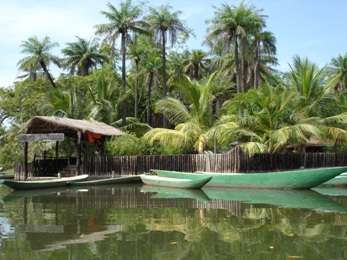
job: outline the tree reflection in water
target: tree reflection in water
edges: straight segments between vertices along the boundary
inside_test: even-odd
[[[187,191],[176,199],[166,193],[164,199],[157,194],[140,192],[141,187],[133,186],[117,186],[113,187],[98,187],[81,190],[77,189],[65,189],[29,192],[16,192],[2,195],[3,202],[1,206],[0,218],[13,227],[13,236],[1,235],[1,244],[0,259],[216,259],[286,259],[291,256],[307,259],[347,259],[347,214],[342,211],[347,206],[347,197],[332,198],[325,196],[308,193],[296,194],[295,198],[302,196],[316,205],[324,205],[318,212],[311,209],[293,208],[293,204],[288,208],[270,205],[271,200],[261,203],[260,197],[247,199],[248,203],[238,201],[223,191],[223,197],[213,197],[213,193],[206,191],[206,195],[194,193],[190,199]],[[280,196],[284,202],[288,194],[280,193],[273,200],[276,205]]]

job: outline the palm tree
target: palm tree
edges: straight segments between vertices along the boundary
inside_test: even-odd
[[[178,84],[177,86],[183,97],[185,102],[174,98],[168,97],[162,99],[157,102],[155,107],[156,112],[164,114],[171,123],[175,125],[175,129],[157,128],[151,130],[144,135],[145,140],[146,139],[151,143],[157,142],[172,147],[178,147],[184,150],[188,149],[189,150],[193,149],[202,154],[208,142],[205,135],[208,130],[212,127],[214,120],[212,113],[212,103],[214,97],[212,93],[212,82],[214,77],[214,73],[208,80],[201,83],[196,81],[193,81],[188,78]]]
[[[51,42],[50,38],[46,36],[41,42],[36,36],[32,37],[25,41],[21,45],[23,55],[24,54],[29,55],[21,59],[18,63],[18,65],[21,70],[29,72],[33,79],[36,79],[39,66],[41,67],[54,89],[56,86],[52,77],[49,72],[48,67],[51,62],[59,66],[60,63],[58,58],[50,53],[52,49],[58,45],[57,43]]]
[[[214,19],[210,23],[209,33],[207,37],[207,40],[210,44],[218,46],[225,50],[233,49],[233,55],[235,60],[236,78],[236,83],[237,91],[241,92],[245,90],[246,81],[245,72],[245,59],[249,35],[253,35],[265,26],[264,16],[261,15],[259,10],[257,10],[252,6],[248,6],[242,3],[236,7],[230,5],[224,4],[216,10]]]
[[[83,119],[84,117],[83,109],[86,107],[83,104],[83,99],[75,86],[73,86],[67,90],[51,89],[47,94],[47,100],[46,104],[42,107],[42,111],[47,114],[56,116],[72,118],[77,119]]]
[[[272,71],[268,71],[267,64],[277,65],[277,59],[275,58],[276,50],[276,39],[272,32],[266,31],[262,31],[256,33],[254,37],[254,50],[255,54],[254,61],[253,77],[254,81],[254,87],[258,87],[260,82],[261,74],[270,75]]]
[[[289,82],[288,83],[290,88],[292,88],[297,91],[302,100],[301,107],[308,107],[312,112],[315,107],[322,99],[326,91],[326,88],[324,80],[324,69],[320,69],[314,64],[310,62],[307,58],[303,59],[298,56],[294,57],[293,64],[289,66],[291,69],[288,75]]]
[[[146,52],[143,55],[144,61],[145,59],[144,66],[144,67],[147,73],[147,123],[152,126],[152,93],[153,85],[155,81],[155,76],[159,74],[157,73],[159,72],[162,65],[161,63],[159,51],[155,48],[148,48]]]
[[[108,80],[101,74],[97,79],[95,87],[89,89],[92,98],[92,102],[88,110],[90,111],[89,115],[88,117],[96,120],[110,124],[113,124],[116,120],[118,113],[117,102],[114,101],[120,98],[120,94],[116,85],[117,84],[115,80]]]
[[[272,87],[267,85],[261,88],[249,90],[248,92],[240,94],[226,103],[224,108],[227,112],[209,133],[210,136],[215,136],[219,143],[228,145],[232,142],[239,142],[242,148],[247,152],[251,154],[258,152],[275,152],[283,150],[289,145],[293,145],[299,149],[312,137],[320,139],[322,133],[319,124],[314,120],[309,118],[299,107],[300,97],[294,90],[283,87]]]
[[[167,76],[166,55],[167,41],[169,40],[172,46],[177,42],[179,37],[187,37],[189,34],[189,30],[180,19],[179,17],[181,13],[180,11],[172,11],[172,6],[160,6],[158,9],[150,8],[147,18],[148,23],[154,35],[156,41],[160,44],[162,52],[162,64],[163,96],[166,97],[168,92],[167,83]]]
[[[343,90],[347,89],[347,53],[344,55],[340,55],[336,58],[332,59],[332,60],[329,67],[328,66],[328,71],[330,78],[329,87],[338,90]]]
[[[108,19],[109,23],[97,25],[97,34],[105,35],[107,40],[111,41],[112,48],[114,51],[116,39],[117,40],[119,36],[121,39],[121,49],[120,51],[122,59],[122,75],[123,91],[125,92],[127,84],[126,77],[126,59],[127,45],[131,37],[130,36],[131,33],[145,33],[145,22],[139,19],[142,12],[141,7],[137,5],[132,5],[132,0],[126,0],[120,3],[120,7],[118,10],[113,4],[107,3],[108,11],[102,11],[101,13]]]
[[[185,66],[185,70],[188,75],[192,78],[196,79],[197,80],[201,79],[203,72],[207,70],[207,66],[210,60],[209,59],[204,51],[200,50],[193,50],[184,62]]]
[[[97,65],[102,64],[108,60],[108,57],[100,52],[98,43],[96,39],[90,41],[77,37],[77,42],[67,43],[67,47],[62,50],[65,57],[63,61],[64,66],[70,69],[71,75],[76,71],[77,75],[85,76],[89,74],[93,68],[97,68]]]

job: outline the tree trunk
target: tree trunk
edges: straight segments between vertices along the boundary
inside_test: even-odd
[[[138,96],[139,80],[139,60],[137,59],[135,59],[136,73],[136,80],[134,92],[134,117],[137,118],[138,114]]]
[[[234,55],[235,59],[236,73],[236,83],[237,93],[239,93],[241,92],[240,81],[240,69],[239,54],[239,50],[237,37],[235,37],[234,44]]]
[[[152,126],[152,112],[151,108],[152,90],[153,81],[154,73],[155,72],[151,71],[149,73],[148,83],[147,100],[147,123]]]
[[[45,63],[43,60],[40,60],[40,64],[46,75],[47,75],[48,79],[53,87],[56,88],[56,85],[52,77],[49,72]]]
[[[163,66],[162,68],[163,86],[163,93],[164,99],[167,95],[168,90],[167,87],[167,82],[166,65],[166,31],[162,30],[162,66]],[[164,115],[163,118],[163,126],[164,128],[167,127],[167,121]]]
[[[244,92],[246,89],[246,84],[245,61],[245,40],[243,37],[241,40],[240,63],[240,78],[241,86],[240,84],[241,90],[241,92]]]
[[[197,81],[199,78],[199,66],[200,65],[196,64],[194,66],[194,77]]]
[[[125,96],[127,83],[126,74],[126,33],[123,32],[121,36],[121,47],[122,65],[122,69],[121,67],[122,73],[122,91]],[[122,115],[122,125],[124,126],[126,123],[126,117],[125,110],[123,110]]]
[[[257,41],[255,51],[255,57],[254,74],[254,86],[256,89],[259,85],[259,60],[260,54],[259,41]]]

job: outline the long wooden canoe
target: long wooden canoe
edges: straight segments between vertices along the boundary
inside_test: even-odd
[[[323,187],[332,186],[347,186],[347,173],[342,173],[342,174],[326,182],[319,186],[325,186]]]
[[[76,181],[80,181],[84,180],[88,178],[88,175],[81,175],[77,176],[70,177],[54,178],[45,178],[29,180],[24,181],[10,180],[6,180],[2,183],[13,189],[18,190],[19,190],[42,189],[56,187],[61,187],[66,185],[69,183]]]
[[[319,185],[329,180],[346,171],[347,167],[333,167],[329,168],[301,169],[297,170],[261,173],[212,173],[200,172],[192,173],[180,172],[157,170],[153,170],[158,176],[193,180],[201,178],[201,176],[208,176],[213,178],[208,182],[206,186],[223,187],[259,188],[286,189],[308,189]]]
[[[7,180],[14,179],[14,175],[0,175],[0,180]]]
[[[145,184],[153,186],[160,186],[178,188],[194,189],[198,189],[205,185],[207,183],[213,178],[209,176],[201,176],[197,178],[192,179],[182,178],[175,178],[162,177],[151,175],[140,175],[142,182]]]
[[[141,180],[140,176],[135,176],[128,175],[130,176],[121,176],[112,178],[100,179],[90,180],[82,181],[78,181],[69,183],[69,185],[76,186],[87,186],[102,185],[119,184],[132,183],[136,183],[141,182]]]

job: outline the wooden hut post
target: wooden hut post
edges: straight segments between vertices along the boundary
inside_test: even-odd
[[[55,150],[55,156],[57,160],[59,156],[59,143],[60,142],[56,141]]]
[[[79,130],[77,133],[77,163],[76,161],[77,165],[77,172],[78,176],[80,174],[81,158],[81,133]]]
[[[26,180],[28,177],[28,142],[25,142],[24,145],[24,179]]]

